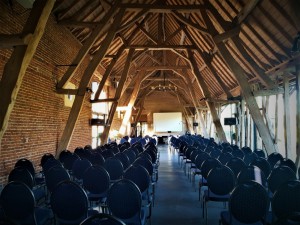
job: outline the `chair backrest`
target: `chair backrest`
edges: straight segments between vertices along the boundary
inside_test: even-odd
[[[265,217],[269,207],[269,198],[267,192],[263,186],[258,183],[253,181],[250,181],[245,183],[237,185],[232,192],[230,197],[229,204],[229,208],[230,214],[237,220],[242,223],[250,224],[251,223],[255,223],[262,220]]]
[[[22,182],[27,185],[30,189],[32,189],[34,185],[34,181],[32,176],[30,172],[24,167],[15,167],[9,174],[8,178],[8,182],[14,181],[18,181]]]
[[[242,159],[246,165],[247,166],[249,165],[259,157],[255,154],[257,153],[252,152],[251,154],[245,154],[243,158]]]
[[[123,152],[125,155],[126,153],[126,155],[129,159],[130,163],[132,164],[136,158],[137,157],[135,151],[134,151],[130,148],[129,148]]]
[[[92,166],[88,168],[83,175],[83,187],[89,192],[93,194],[102,194],[107,192],[109,188],[110,182],[110,178],[109,174],[106,170],[106,169],[100,166]]]
[[[73,166],[76,160],[81,158],[77,155],[78,154],[72,153],[70,154],[66,154],[61,161],[64,167],[65,168],[70,171],[72,171]]]
[[[267,187],[267,179],[265,175],[261,169],[259,167],[250,165],[242,169],[238,175],[237,179],[237,183],[240,184],[250,181],[254,181],[260,184],[265,187]]]
[[[61,166],[61,167],[63,166],[61,162],[58,160],[54,158],[50,158],[43,164],[42,168],[44,173],[45,173],[50,169],[55,166]]]
[[[207,176],[210,170],[218,166],[219,166],[223,165],[217,160],[218,159],[212,158],[211,157],[207,159],[202,163],[201,168],[201,173],[204,178],[207,179]]]
[[[201,169],[202,164],[206,159],[210,158],[209,154],[205,152],[202,152],[198,153],[198,154],[195,159],[195,164],[198,169]]]
[[[14,224],[23,225],[33,225],[37,224],[34,212],[35,203],[35,199],[33,193],[27,185],[22,182],[18,181],[12,181],[7,184],[3,189],[0,196],[0,204],[8,220]]]
[[[125,179],[123,179],[115,183],[110,187],[107,198],[107,204],[109,209],[112,214],[113,215],[122,220],[128,220],[134,217],[140,217],[141,208],[142,204],[142,200],[141,193],[139,189],[136,184],[135,185],[132,181]]]
[[[27,169],[31,174],[34,179],[35,175],[35,169],[33,163],[29,160],[25,158],[21,158],[23,159],[19,159],[15,164],[15,167],[22,167]]]
[[[283,159],[278,161],[274,166],[274,168],[276,168],[282,166],[286,166],[293,170],[296,174],[297,172],[297,167],[295,163],[291,159],[285,158]]]
[[[259,157],[266,158],[266,154],[264,150],[260,149],[255,149],[253,152]]]
[[[274,194],[275,192],[281,185],[290,180],[294,180],[298,178],[296,178],[296,174],[293,170],[286,166],[279,166],[281,167],[274,168],[270,174],[268,178],[268,184],[270,191]]]
[[[140,165],[144,167],[148,172],[151,177],[153,173],[153,167],[152,163],[148,158],[144,157],[140,157],[136,159],[133,164],[135,166]]]
[[[80,225],[127,225],[124,222],[116,217],[109,214],[103,213],[99,213],[94,215],[93,215],[84,220]]]
[[[274,152],[270,154],[267,159],[271,167],[272,170],[273,168],[278,161],[283,159],[283,157],[280,153],[276,152]]]
[[[122,162],[119,159],[115,158],[109,158],[105,160],[104,167],[108,172],[110,176],[111,181],[120,179],[122,177],[124,169],[123,168]]]
[[[257,158],[249,164],[251,165],[259,167],[264,173],[266,177],[268,177],[271,171],[271,167],[267,159],[259,157]]]
[[[236,181],[235,176],[231,169],[229,167],[225,166],[218,166],[210,170],[207,177],[207,184],[209,188],[209,190],[218,195],[225,195],[229,194],[232,191],[235,186]]]
[[[245,154],[242,150],[238,149],[235,149],[235,147],[231,153],[233,157],[237,157],[243,159],[245,155]]]
[[[217,159],[222,152],[218,149],[215,148],[209,153],[210,157]]]
[[[242,159],[235,157],[231,158],[226,164],[226,166],[227,166],[232,170],[236,177],[237,177],[239,173],[242,169],[246,167],[246,165]]]
[[[139,165],[135,166],[131,166],[125,171],[123,176],[125,180],[126,179],[130,180],[133,182],[138,186],[141,193],[142,193],[147,190],[150,184],[151,178],[150,180],[150,176],[148,172],[143,166]]]
[[[49,153],[45,153],[41,158],[40,164],[42,168],[46,162],[50,159],[54,159],[55,158],[53,154]]]
[[[234,156],[229,152],[223,152],[219,155],[218,159],[223,165],[227,165],[225,164]]]
[[[115,157],[121,161],[123,166],[124,170],[128,168],[130,165],[131,164],[129,159],[127,155],[125,153],[121,152],[115,155]]]
[[[81,180],[86,169],[87,169],[91,166],[92,166],[91,162],[89,160],[85,159],[77,159],[74,163],[72,167],[72,171],[73,175],[76,179]]]
[[[300,213],[300,198],[299,200],[300,192],[300,181],[298,180],[290,180],[279,187],[273,196],[271,204],[272,206],[272,211],[274,215],[275,215],[277,219],[282,219],[288,216],[292,213]]]
[[[79,185],[72,181],[62,181],[55,187],[50,197],[50,202],[52,210],[59,224],[63,222],[63,224],[80,224],[83,220],[87,218],[88,214],[88,200],[87,196],[85,192]]]
[[[104,157],[99,153],[97,151],[93,151],[88,157],[87,159],[93,164],[91,165],[103,166],[103,165],[105,161]]]
[[[52,192],[56,186],[58,184],[63,181],[68,180],[70,180],[70,176],[68,172],[62,167],[58,165],[58,166],[51,167],[50,169],[45,172],[45,181],[47,188],[50,193],[52,193]]]

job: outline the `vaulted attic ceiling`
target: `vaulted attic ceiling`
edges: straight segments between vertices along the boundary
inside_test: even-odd
[[[49,16],[52,21],[54,15],[58,26],[65,26],[74,35],[81,47],[74,57],[66,59],[70,62],[62,76],[57,76],[56,93],[76,95],[58,149],[63,150],[67,147],[83,104],[86,100],[86,91],[91,81],[100,81],[99,87],[92,102],[107,101],[112,102],[101,139],[106,140],[117,106],[137,106],[144,111],[160,111],[161,107],[172,104],[174,111],[180,107],[186,118],[196,113],[200,119],[201,113],[195,109],[206,107],[210,112],[220,141],[227,141],[218,116],[216,103],[240,100],[240,94],[245,101],[268,152],[274,151],[274,143],[255,99],[258,90],[260,95],[278,93],[282,92],[282,79],[289,80],[291,84],[295,83],[296,70],[300,70],[299,63],[300,13],[298,0],[223,0],[166,0],[140,0],[136,1],[82,0],[65,1],[61,0],[36,0],[21,34],[0,36],[1,47],[12,47],[13,51],[9,60],[5,66],[0,85],[0,96],[3,106],[0,110],[1,139],[7,125],[9,116],[12,109],[23,77],[44,32],[51,36],[51,30],[47,30],[47,23]],[[118,85],[113,98],[99,99],[100,93],[107,80]],[[65,89],[69,80],[76,82],[76,90]],[[148,99],[155,99],[156,109],[150,109],[154,105],[149,103]],[[177,105],[168,99],[176,99]],[[59,37],[64,40],[64,32]],[[129,123],[123,119],[122,125]],[[145,101],[150,104],[143,107]],[[13,1],[8,1],[8,6]]]
[[[59,25],[67,26],[74,36],[84,45],[93,34],[94,29],[101,27],[100,35],[88,52],[92,57],[98,53],[102,46],[103,41],[113,22],[124,10],[124,14],[113,41],[100,64],[103,70],[107,69],[113,59],[117,61],[110,74],[110,80],[119,80],[128,54],[129,49],[135,49],[125,87],[130,94],[135,78],[142,70],[145,77],[140,87],[148,91],[139,91],[139,98],[158,89],[153,88],[165,82],[166,86],[176,86],[178,93],[186,104],[192,104],[190,92],[185,87],[193,85],[198,102],[206,98],[199,87],[197,80],[192,72],[189,51],[194,55],[195,61],[212,99],[226,99],[240,94],[238,81],[220,53],[216,45],[223,42],[231,55],[242,68],[249,83],[256,83],[260,89],[269,89],[276,88],[276,83],[280,82],[280,71],[296,56],[291,53],[293,42],[299,29],[299,20],[296,16],[298,8],[297,1],[264,1],[212,0],[208,1],[200,0],[183,0],[153,1],[149,0],[127,1],[122,2],[103,0],[75,1],[66,1],[58,0],[53,11]],[[207,19],[212,20],[213,27],[207,25]],[[121,103],[126,104],[124,94]],[[175,91],[168,94],[176,95]],[[204,14],[208,16],[204,19]]]

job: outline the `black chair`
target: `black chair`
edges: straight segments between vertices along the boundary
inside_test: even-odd
[[[142,198],[141,193],[139,189],[136,184],[131,181],[126,179],[122,179],[112,185],[108,193],[107,202],[108,207],[112,215],[122,220],[127,224],[136,225],[146,225],[146,209],[142,208]]]
[[[261,169],[259,167],[253,166],[250,165],[242,169],[238,175],[237,179],[237,183],[240,184],[250,181],[254,181],[260,184],[266,188],[267,188],[267,179],[265,175]]]
[[[44,164],[50,159],[54,159],[55,158],[53,154],[49,153],[45,153],[41,158],[40,165],[43,169]]]
[[[84,220],[80,225],[127,225],[124,222],[116,217],[109,214],[102,213],[98,213],[98,214],[91,216]]]
[[[49,223],[53,218],[53,214],[51,210],[46,208],[40,207],[36,207],[35,200],[34,196],[31,190],[27,185],[22,182],[16,181],[12,181],[7,184],[2,191],[0,197],[0,204],[4,212],[6,219],[13,224],[24,225],[41,225]]]
[[[266,177],[268,177],[271,171],[271,167],[268,161],[267,160],[267,159],[259,157],[260,158],[256,158],[252,163],[249,164],[251,165],[259,167],[264,173]]]
[[[290,180],[294,180],[298,178],[296,178],[296,174],[293,170],[286,166],[279,166],[281,167],[274,168],[270,174],[268,178],[268,186],[270,191],[274,194],[279,187],[286,182]]]
[[[74,164],[76,160],[80,159],[80,158],[77,154],[73,153],[70,154],[68,153],[61,159],[60,160],[62,163],[65,169],[66,168],[72,175],[72,169]]]
[[[107,195],[110,185],[110,178],[109,174],[103,167],[99,166],[92,166],[87,169],[83,175],[83,186],[86,191],[90,205],[92,207],[92,203],[96,203],[96,205],[102,208],[102,211],[105,211],[106,207],[106,201]]]
[[[278,152],[274,152],[270,154],[267,159],[270,165],[271,169],[273,169],[273,168],[277,162],[283,160],[283,156],[279,153]]]
[[[72,172],[73,178],[74,178],[76,182],[81,183],[83,175],[86,170],[87,169],[92,166],[91,162],[88,160],[84,158],[85,159],[77,159],[74,163],[72,167]],[[85,151],[87,150],[82,150]]]
[[[256,224],[265,224],[263,222],[266,218],[267,213],[269,208],[269,198],[267,192],[263,186],[258,183],[253,181],[250,181],[245,183],[237,185],[232,192],[229,201],[229,211],[225,211],[221,212],[220,223],[224,225],[233,225]]]
[[[255,154],[257,153],[252,152],[251,154],[245,154],[243,158],[242,159],[246,165],[247,166],[249,165],[259,157]]]
[[[226,165],[226,163],[234,156],[229,152],[222,152],[217,159],[224,165]]]
[[[260,149],[255,149],[253,152],[259,157],[266,158],[266,154],[267,155],[264,150]]]
[[[66,180],[70,180],[70,176],[66,169],[58,165],[58,166],[51,167],[50,169],[45,172],[45,180],[47,188],[47,190],[50,192],[48,193],[52,193],[52,192],[58,183],[59,183]]]
[[[225,203],[229,200],[230,194],[230,193],[233,189],[234,188],[236,183],[236,179],[234,174],[230,168],[226,166],[219,166],[210,170],[208,174],[207,179],[208,190],[205,190],[203,196],[203,215],[204,217],[204,212],[205,210],[205,215],[206,225],[207,223],[207,202],[211,201],[216,202],[221,202]]]
[[[15,167],[19,167],[26,168],[31,174],[34,180],[35,176],[35,169],[33,163],[29,160],[25,158],[21,158],[23,159],[19,159],[15,164]]]
[[[121,161],[123,166],[124,171],[125,170],[131,165],[130,161],[128,157],[125,153],[121,152],[115,155],[115,157]]]
[[[202,187],[207,186],[207,177],[210,170],[214,168],[223,165],[217,159],[213,158],[210,157],[204,161],[203,162],[200,169],[201,171],[201,179],[199,181],[198,193],[199,201],[201,201],[201,195]]]
[[[54,158],[49,158],[43,165],[42,167],[44,175],[49,169],[50,169],[55,166],[58,166],[63,167],[62,163],[58,160]]]
[[[231,153],[233,157],[237,157],[243,159],[245,156],[245,154],[242,150],[238,149],[233,149],[233,151]]]
[[[14,181],[18,181],[22,182],[28,186],[31,190],[33,193],[37,204],[42,204],[46,199],[46,193],[43,187],[39,186],[35,186],[35,183],[33,178],[30,172],[24,167],[16,167],[9,173],[8,180],[9,182]]]
[[[300,181],[298,180],[291,180],[281,185],[274,194],[271,202],[272,208],[272,222],[283,220],[284,220],[288,221],[288,217],[293,217],[289,219],[292,221],[292,218],[294,218],[294,221],[299,223],[293,223],[295,224],[299,224],[300,220],[299,214],[300,212]],[[298,213],[298,216],[295,215]]]
[[[291,213],[290,213],[286,216],[280,219],[279,219],[272,223],[272,225],[299,225],[300,223],[300,213],[298,212],[293,212]]]
[[[242,159],[235,157],[231,158],[226,164],[226,166],[227,166],[232,170],[236,177],[237,177],[239,173],[242,169],[246,167],[246,165]]]
[[[110,176],[110,182],[112,183],[117,181],[121,179],[122,178],[124,169],[122,163],[119,159],[115,158],[107,158],[104,164],[104,168],[106,169]]]
[[[77,225],[79,224],[88,217],[94,215],[99,212],[95,210],[89,210],[88,203],[88,199],[86,194],[84,190],[76,183],[72,181],[62,181],[55,187],[51,194],[50,199],[50,204],[55,217],[56,224],[63,225]]]
[[[283,159],[278,161],[274,166],[274,168],[276,168],[282,166],[286,166],[293,170],[296,174],[297,172],[297,167],[295,163],[290,159],[286,158]]]

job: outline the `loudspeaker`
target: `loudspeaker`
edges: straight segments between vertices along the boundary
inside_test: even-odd
[[[236,125],[237,123],[237,119],[235,118],[224,118],[224,125]]]
[[[194,122],[193,125],[195,127],[199,126],[198,125],[198,123]]]
[[[90,120],[90,124],[93,126],[104,126],[105,124],[105,120],[103,119],[94,118]]]
[[[131,123],[131,127],[133,128],[137,126],[136,125],[135,123]]]

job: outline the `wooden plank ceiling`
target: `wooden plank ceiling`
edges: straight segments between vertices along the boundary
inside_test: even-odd
[[[164,104],[163,100],[169,101],[171,96],[177,99],[178,94],[182,103],[187,106],[196,106],[187,87],[195,89],[197,104],[205,106],[205,100],[214,101],[227,100],[240,94],[239,83],[217,48],[217,44],[223,42],[233,58],[242,68],[249,84],[255,84],[260,89],[276,89],[278,84],[282,83],[284,69],[294,62],[299,60],[298,55],[291,52],[294,40],[299,30],[299,8],[296,0],[208,0],[131,0],[119,2],[111,0],[57,0],[53,12],[56,16],[58,25],[66,26],[72,33],[84,46],[94,34],[93,31],[101,26],[101,31],[89,50],[90,57],[94,57],[98,50],[102,47],[104,39],[120,10],[125,9],[125,13],[115,36],[99,66],[104,72],[113,60],[117,60],[110,73],[108,79],[112,82],[119,81],[130,49],[135,49],[125,86],[126,89],[119,102],[119,106],[127,105],[138,74],[145,74],[141,85],[136,104],[146,95],[150,99],[151,95],[161,102],[155,106],[151,103],[144,105],[145,113],[152,111],[158,111]],[[208,99],[203,93],[193,73],[188,51],[192,52],[199,70],[210,94]],[[212,34],[204,21],[203,13],[207,14],[218,34]],[[294,71],[288,71],[293,80]],[[178,101],[173,105],[178,108]]]

